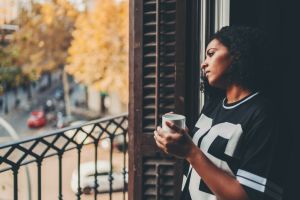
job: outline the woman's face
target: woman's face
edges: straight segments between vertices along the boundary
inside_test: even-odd
[[[231,64],[231,57],[229,53],[227,48],[220,42],[216,39],[214,39],[208,44],[206,52],[206,57],[205,61],[201,64],[201,68],[205,77],[207,78],[209,84],[214,87],[222,88],[226,88],[228,83],[226,73],[228,69]]]

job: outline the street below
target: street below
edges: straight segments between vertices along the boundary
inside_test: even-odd
[[[16,98],[15,94],[11,91],[7,93],[7,101],[8,113],[4,113],[4,105],[2,105],[2,110],[0,110],[0,117],[7,121],[13,127],[20,138],[33,135],[45,133],[51,130],[57,129],[55,120],[48,120],[45,126],[37,128],[28,128],[27,121],[32,111],[42,110],[48,100],[52,101],[56,106],[55,110],[47,114],[47,116],[51,115],[55,118],[58,112],[64,113],[65,107],[64,100],[62,99],[58,100],[54,98],[58,90],[62,89],[62,83],[59,77],[59,74],[54,74],[51,86],[45,87],[46,84],[44,79],[41,79],[37,85],[31,89],[32,93],[31,99],[29,101],[27,92],[18,87],[18,97],[20,101],[19,105],[15,107],[14,103]],[[0,143],[11,141],[9,134],[4,128],[0,126]],[[73,95],[70,95],[71,99],[71,103],[74,105],[77,97],[82,95],[82,91],[79,90],[78,87],[75,87]],[[86,120],[85,116],[73,115],[73,120]],[[43,90],[40,89],[43,88]]]

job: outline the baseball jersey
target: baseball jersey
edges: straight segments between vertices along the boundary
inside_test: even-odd
[[[258,93],[253,93],[234,103],[228,104],[225,98],[220,101],[206,105],[203,109],[193,131],[193,141],[202,151],[212,163],[232,176],[242,185],[248,196],[252,200],[259,200],[263,199],[274,200],[278,200],[282,199],[283,190],[278,181],[277,175],[273,175],[271,168],[274,163],[275,152],[279,133],[278,124],[275,111],[268,100]],[[185,168],[182,189],[182,199],[186,200],[190,199],[195,200],[217,200],[217,198],[198,174],[189,164]]]

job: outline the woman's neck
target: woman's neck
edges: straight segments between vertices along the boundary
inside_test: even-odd
[[[240,86],[236,85],[232,85],[228,87],[226,91],[227,103],[233,103],[238,101],[249,95],[252,92],[248,89],[243,88]]]

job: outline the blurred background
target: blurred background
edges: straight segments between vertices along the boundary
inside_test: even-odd
[[[128,92],[128,2],[124,0],[0,0],[0,116],[13,125],[17,133],[21,136],[64,127],[75,121],[87,121],[109,115],[127,112]],[[5,130],[0,128],[0,142],[10,140]]]
[[[32,137],[71,126],[78,126],[96,119],[127,112],[128,98],[128,0],[0,0],[0,144],[28,137]],[[101,186],[101,192],[109,192],[110,155],[113,156],[112,164],[114,181],[113,190],[124,191],[126,186],[122,176],[126,174],[125,167],[125,153],[127,147],[122,137],[115,137],[113,145],[113,153],[110,152],[110,139],[104,139],[99,143],[98,169],[98,182]],[[77,152],[73,151],[64,154],[62,169],[64,176],[62,182],[65,199],[75,199],[77,191]],[[58,173],[57,159],[53,157],[42,163],[42,188],[46,188],[42,195],[43,199],[58,199],[58,176],[48,172]],[[19,171],[19,199],[35,199],[37,195],[37,168],[31,164]],[[81,172],[82,189],[84,194],[91,194],[93,186],[95,163],[91,154],[96,149],[91,146],[87,146],[81,150],[81,162],[83,170]],[[9,172],[0,174],[0,200],[13,199],[13,175]],[[44,144],[40,144],[33,150],[39,153],[45,149]],[[14,152],[10,157],[17,160],[23,152]],[[82,140],[87,135],[82,132],[75,136]],[[76,133],[76,129],[65,134],[71,137]],[[122,193],[114,193],[116,199],[121,199]],[[110,125],[111,131],[107,129],[107,133],[116,133]],[[86,195],[83,199],[92,199],[92,195]],[[0,157],[5,155],[5,150],[1,149]],[[92,124],[85,129],[91,132]],[[0,163],[2,168],[6,164]],[[101,197],[108,198],[108,194]]]

